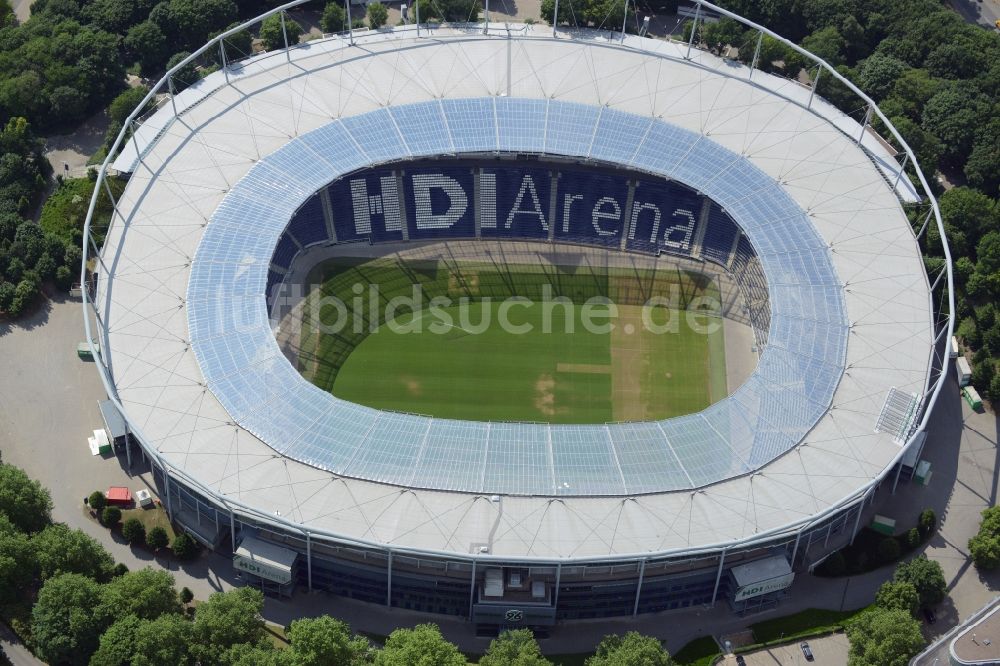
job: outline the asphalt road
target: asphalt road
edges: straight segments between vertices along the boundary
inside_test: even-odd
[[[1000,17],[1000,0],[949,0],[948,4],[968,22],[981,25],[989,28],[996,29],[996,22]]]

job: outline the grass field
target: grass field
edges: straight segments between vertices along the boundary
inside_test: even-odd
[[[690,327],[684,308],[696,296],[713,296],[714,283],[699,275],[677,271],[598,270],[537,265],[498,266],[476,262],[406,262],[382,257],[374,260],[342,260],[324,266],[317,298],[334,296],[348,306],[341,310],[329,305],[313,307],[314,318],[305,317],[299,352],[299,368],[310,381],[344,399],[382,409],[426,414],[441,418],[576,423],[659,419],[698,411],[726,394],[723,327],[707,335]],[[643,322],[642,306],[650,297],[672,295],[675,301],[653,308],[650,319],[661,326],[672,316],[678,325],[668,332],[650,330]],[[397,296],[413,297],[413,284],[423,291],[411,302],[395,308],[386,307]],[[694,323],[719,322],[715,313],[694,315]],[[595,297],[610,299],[614,306],[586,302]],[[515,305],[503,301],[514,294],[526,300]],[[552,296],[566,296],[566,303],[553,303]],[[378,284],[377,298],[367,290]]]

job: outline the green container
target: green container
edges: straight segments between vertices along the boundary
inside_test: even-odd
[[[982,409],[982,401],[976,389],[970,385],[962,388],[962,395],[965,400],[971,409],[978,411]]]

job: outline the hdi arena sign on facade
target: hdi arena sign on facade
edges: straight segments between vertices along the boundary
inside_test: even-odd
[[[565,239],[584,237],[592,243],[595,237],[613,246],[627,244],[634,249],[688,254],[712,207],[716,216],[724,215],[717,205],[682,184],[648,176],[608,172],[596,167],[560,164],[519,167],[470,163],[460,166],[427,161],[403,164],[392,170],[385,168],[367,170],[339,180],[318,195],[329,198],[337,239],[403,240],[449,236],[503,237],[508,236]]]

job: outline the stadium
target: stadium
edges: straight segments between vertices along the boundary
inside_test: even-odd
[[[823,62],[789,44],[812,63],[815,77],[832,77],[858,97],[859,114],[844,114],[802,83],[699,50],[697,44],[594,30],[489,24],[414,27],[331,36],[228,63],[222,34],[190,58],[220,52],[223,67],[176,94],[172,69],[148,97],[157,109],[127,123],[98,176],[101,185],[112,168],[128,180],[107,230],[86,225],[84,320],[105,387],[129,432],[125,455],[148,459],[167,512],[203,544],[228,554],[245,581],[280,596],[319,590],[376,604],[466,618],[484,633],[506,626],[546,627],[561,621],[681,610],[723,603],[742,614],[778,605],[795,577],[853,538],[877,489],[909,477],[920,456],[927,419],[944,382],[952,313],[950,264],[928,276],[918,245],[929,224],[942,228],[935,200],[909,148],[874,103]],[[387,337],[386,329],[432,315],[435,297],[498,302],[523,297],[560,306],[565,325],[596,298],[620,304],[618,329],[511,339],[450,319],[442,334]],[[620,332],[644,316],[643,303],[674,293],[657,315],[718,324],[719,335],[679,335],[632,345]],[[771,40],[781,37],[705,2],[695,11],[731,16]],[[383,301],[413,293],[410,305],[392,313]],[[433,385],[422,373],[429,364],[448,371]],[[345,328],[321,331],[343,309]]]

